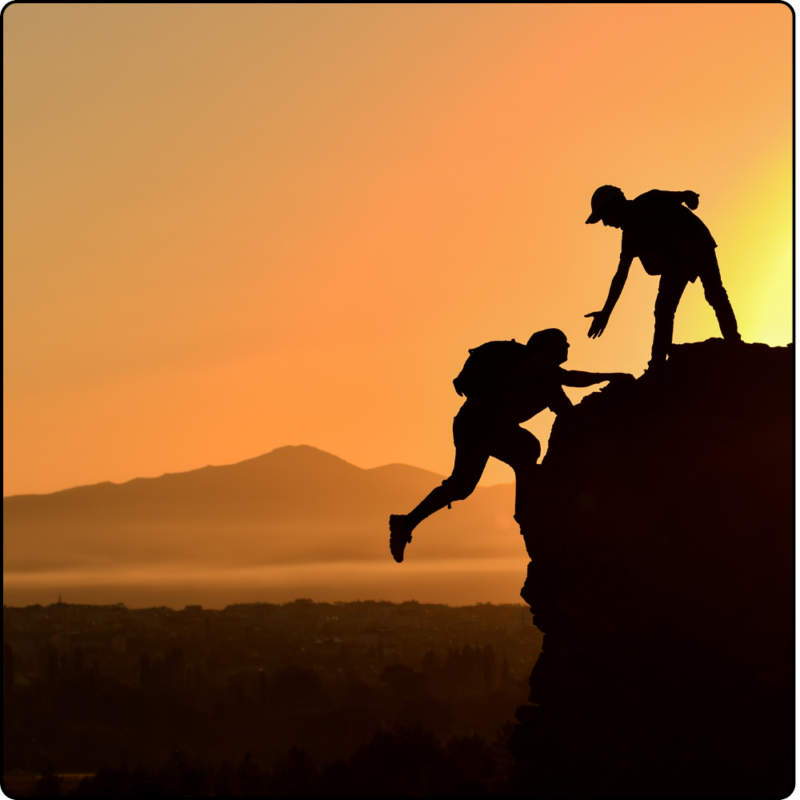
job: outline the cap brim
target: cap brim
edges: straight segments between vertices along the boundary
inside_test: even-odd
[[[586,224],[594,224],[600,221],[602,215],[598,212],[594,212],[586,219]]]

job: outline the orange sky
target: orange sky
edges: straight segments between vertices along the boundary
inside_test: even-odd
[[[700,215],[716,238],[722,273],[745,339],[785,345],[792,338],[792,15],[787,5],[773,4],[447,5],[12,5],[4,13],[4,495],[55,491],[64,487],[237,462],[287,444],[311,444],[365,468],[398,461],[448,474],[452,463],[451,419],[461,403],[451,384],[470,348],[489,339],[526,338],[536,329],[561,326],[572,344],[569,368],[641,373],[648,361],[656,283],[636,264],[604,337],[589,341],[584,314],[602,307],[619,253],[619,231],[584,224],[595,187],[612,182],[632,197],[651,188],[697,190]],[[676,318],[676,342],[720,335],[699,283],[688,290]],[[511,470],[493,462],[484,481],[511,481]],[[545,440],[550,420],[545,413],[529,427]]]

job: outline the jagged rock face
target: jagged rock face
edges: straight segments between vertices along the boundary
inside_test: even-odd
[[[787,796],[793,789],[794,658],[793,653],[793,471],[794,349],[708,342],[676,346],[663,371],[588,396],[569,414],[558,417],[522,527],[531,561],[522,593],[544,635],[543,651],[531,675],[531,705],[521,709],[512,745],[517,760],[512,794],[531,796]]]

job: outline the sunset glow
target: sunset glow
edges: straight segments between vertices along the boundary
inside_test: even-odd
[[[612,182],[632,197],[652,188],[697,190],[699,212],[717,241],[722,274],[745,339],[783,346],[792,338],[792,15],[785,4],[753,4],[445,5],[13,5],[5,11],[4,494],[43,493],[79,485],[237,462],[288,444],[310,444],[366,468],[399,461],[447,475],[452,465],[451,419],[461,403],[451,385],[471,346],[556,325],[568,333],[572,368],[641,373],[649,357],[657,283],[636,265],[604,337],[589,341],[584,314],[602,307],[619,253],[619,231],[584,224],[595,187]],[[676,342],[720,336],[699,284],[688,289],[676,319]],[[494,463],[483,483],[511,481],[511,470]],[[549,417],[531,427],[546,442]]]

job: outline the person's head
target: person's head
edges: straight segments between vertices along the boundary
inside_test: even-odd
[[[602,220],[603,225],[620,228],[624,221],[627,201],[623,192],[617,187],[606,185],[598,188],[594,193],[591,200],[592,212],[585,224],[594,224]]]
[[[567,360],[569,345],[566,335],[560,329],[547,329],[534,333],[527,342],[527,347],[535,352],[539,352],[551,358],[558,364],[562,364]]]

